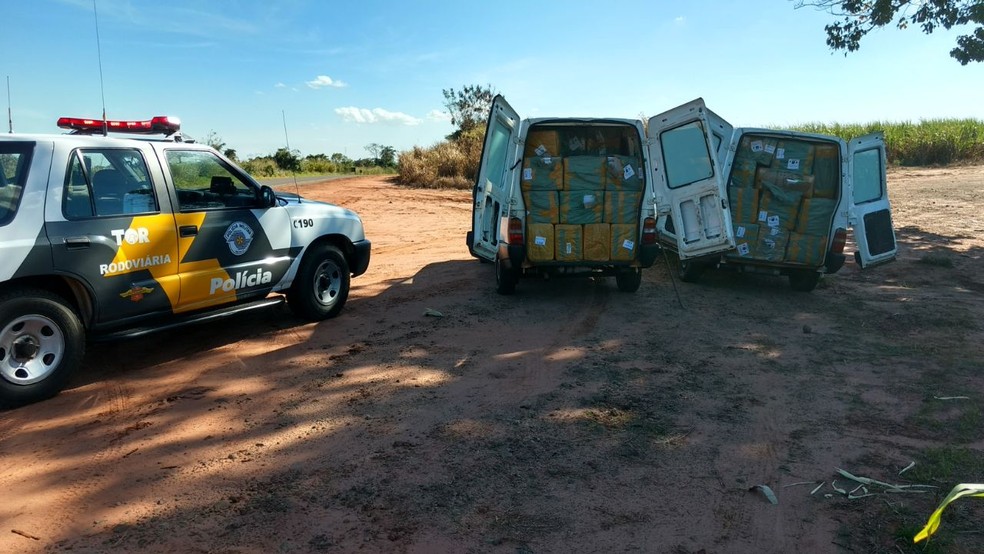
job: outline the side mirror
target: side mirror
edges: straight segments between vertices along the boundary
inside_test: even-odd
[[[273,190],[270,186],[263,185],[260,190],[260,199],[261,207],[267,208],[276,206],[277,204],[276,196]]]

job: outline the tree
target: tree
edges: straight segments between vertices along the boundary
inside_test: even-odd
[[[226,144],[221,138],[214,130],[210,130],[207,135],[205,139],[205,143],[212,148],[221,153],[225,148]]]
[[[237,155],[237,150],[230,148],[228,148],[223,151],[223,155],[234,162],[238,162]]]
[[[378,157],[379,165],[383,167],[395,167],[397,154],[395,149],[391,146],[384,146],[380,151]]]
[[[481,126],[486,120],[496,93],[491,85],[465,85],[461,90],[449,89],[442,89],[445,100],[445,106],[450,114],[452,124],[457,126],[458,130],[447,138],[452,140],[472,129]]]
[[[814,1],[800,0],[795,7],[810,6],[830,12],[833,16],[842,17],[842,21],[825,26],[827,37],[826,43],[834,50],[846,50],[845,54],[859,49],[861,39],[871,31],[893,23],[901,30],[916,25],[927,35],[940,28],[948,30],[956,26],[976,25],[972,33],[959,36],[956,41],[957,45],[949,54],[963,65],[984,61],[984,3],[980,0],[818,0]]]
[[[297,151],[291,151],[284,147],[277,150],[273,157],[276,164],[280,169],[288,171],[298,171],[301,167],[301,160]]]

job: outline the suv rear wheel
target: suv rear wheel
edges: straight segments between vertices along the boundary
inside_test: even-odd
[[[640,287],[642,276],[642,270],[635,268],[629,268],[627,269],[619,270],[615,275],[617,287],[619,291],[632,293],[637,291]]]
[[[349,291],[351,274],[345,257],[337,247],[326,243],[312,246],[301,262],[298,272],[288,293],[287,298],[289,307],[299,316],[310,320],[317,321],[334,317],[340,312],[346,302]]]
[[[84,329],[76,313],[63,298],[40,289],[23,289],[0,297],[0,405],[15,406],[38,401],[54,396],[67,384],[70,377],[80,366],[85,346]]]

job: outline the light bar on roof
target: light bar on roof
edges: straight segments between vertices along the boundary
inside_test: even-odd
[[[149,120],[143,121],[133,121],[109,120],[105,121],[105,129],[110,132],[119,133],[142,134],[159,134],[170,135],[180,131],[180,121],[177,117],[157,116]],[[104,128],[104,121],[99,119],[93,119],[62,117],[57,120],[58,128],[69,129],[81,134],[103,133]]]

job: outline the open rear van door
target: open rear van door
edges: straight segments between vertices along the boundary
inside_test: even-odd
[[[500,94],[494,98],[489,117],[478,175],[473,191],[473,224],[472,231],[469,235],[469,248],[473,256],[491,261],[495,259],[498,248],[499,221],[508,205],[512,175],[515,170],[518,139],[520,128],[520,117]]]
[[[848,144],[848,181],[851,186],[851,206],[849,216],[849,221],[853,228],[857,248],[855,257],[862,269],[893,260],[897,252],[897,247],[887,190],[886,167],[886,152],[883,135],[879,132],[850,140]]]
[[[661,217],[671,216],[674,223],[677,252],[681,260],[728,251],[734,248],[734,239],[730,213],[726,199],[726,179],[720,166],[707,110],[702,99],[697,99],[649,119],[648,131],[650,137],[649,146],[650,160],[655,166],[656,209]]]

